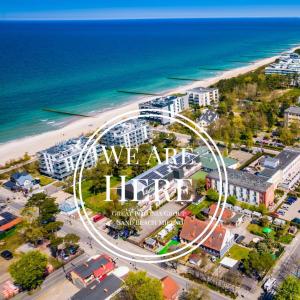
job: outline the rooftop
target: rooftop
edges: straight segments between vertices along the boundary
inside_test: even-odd
[[[180,235],[181,238],[190,242],[198,237],[205,229],[209,222],[207,221],[202,221],[192,217],[186,217]],[[222,247],[225,237],[227,229],[220,224],[219,224],[212,233],[206,240],[202,245],[208,248],[220,251]],[[198,239],[197,243],[201,242],[205,238],[206,238],[211,229],[214,225],[214,221],[206,232],[202,237]]]
[[[134,130],[146,125],[147,124],[145,120],[139,119],[132,119],[134,120],[129,120],[119,124],[110,129],[108,133],[111,134],[121,134],[128,133]]]
[[[234,214],[231,210],[224,208],[224,210],[221,219],[224,220],[228,220],[232,218]],[[209,215],[212,217],[215,213],[217,209],[217,205],[218,204],[214,203],[209,207]],[[220,206],[216,214],[215,218],[218,218],[221,213],[222,209]]]
[[[21,218],[18,217],[14,215],[9,212],[4,212],[0,214],[0,232],[2,232],[10,229],[21,222]]]
[[[230,184],[232,184],[257,191],[264,192],[273,184],[267,182],[264,178],[259,176],[242,171],[236,170],[231,169],[227,168],[228,182]],[[215,170],[208,174],[207,177],[214,179],[219,180],[219,175],[217,170]],[[222,177],[224,181],[224,173],[225,172],[221,171]]]
[[[191,89],[186,92],[199,93],[209,92],[217,90],[217,88],[211,88],[201,87],[198,87]]]
[[[198,121],[200,122],[203,121],[207,123],[208,124],[210,124],[217,120],[219,117],[219,116],[215,111],[211,110],[209,110],[209,109],[205,111],[200,117]]]
[[[174,100],[178,98],[177,96],[168,96],[166,97],[162,97],[158,98],[148,101],[144,102],[139,105],[141,107],[152,106],[150,107],[162,108],[167,106],[173,103]]]
[[[95,281],[89,285],[85,288],[82,289],[70,298],[73,300],[104,300],[116,293],[117,291],[121,289],[123,281],[114,275],[112,274],[111,274],[101,281]]]
[[[163,291],[163,295],[164,299],[168,300],[172,300],[175,299],[179,292],[180,288],[178,284],[169,276],[167,276],[161,279],[161,280]]]

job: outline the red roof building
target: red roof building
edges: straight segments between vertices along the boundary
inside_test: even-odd
[[[218,257],[222,257],[230,248],[233,244],[234,240],[234,236],[229,229],[225,228],[222,224],[218,224],[212,233],[208,237],[208,235],[212,228],[216,224],[213,222],[203,235],[196,243],[198,244],[205,239],[204,243],[201,243],[200,248],[213,255]],[[208,221],[202,221],[195,218],[190,217],[186,217],[180,235],[181,240],[184,242],[190,242],[197,238],[205,229],[209,223]]]
[[[192,212],[186,209],[182,211],[181,211],[179,215],[180,218],[184,219],[188,216],[192,216],[193,215]]]
[[[230,210],[225,208],[222,214],[221,219],[223,222],[226,221],[230,221],[230,220],[234,215],[234,213]],[[209,208],[209,216],[212,217],[213,217],[217,209],[217,203],[213,203]],[[215,219],[218,219],[222,211],[222,207],[219,207],[217,212],[215,216]]]
[[[8,212],[5,212],[0,214],[0,234],[13,228],[23,220],[21,218],[14,215]]]
[[[163,296],[165,300],[177,300],[179,296],[180,287],[179,286],[171,277],[167,276],[161,279],[161,280],[163,291]]]

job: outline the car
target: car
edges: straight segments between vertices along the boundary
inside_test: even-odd
[[[241,235],[236,239],[236,243],[238,243],[238,244],[242,242],[245,238],[245,236]]]
[[[3,250],[5,251],[2,251],[0,255],[1,255],[1,258],[2,256],[5,260],[9,260],[13,258],[13,256],[12,252],[8,250]]]
[[[70,245],[72,246],[70,246],[66,249],[68,254],[72,255],[76,254],[77,250],[78,250],[78,246]]]
[[[300,224],[300,218],[295,218],[291,220],[291,223]]]
[[[104,215],[100,214],[96,214],[95,217],[94,215],[92,219],[95,224],[97,222],[104,218]]]

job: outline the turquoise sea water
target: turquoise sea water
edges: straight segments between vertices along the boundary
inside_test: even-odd
[[[120,21],[79,21],[57,22],[0,22],[0,142],[6,141],[55,129],[64,125],[68,119],[61,115],[43,111],[45,107],[79,113],[94,113],[133,99],[132,95],[117,93],[119,89],[153,92],[157,92],[189,83],[167,79],[168,76],[188,77],[201,79],[213,76],[220,71],[201,70],[201,67],[224,69],[239,67],[255,60],[269,57],[300,43],[300,19],[195,19],[193,20],[142,20]],[[238,60],[243,62],[232,62]]]

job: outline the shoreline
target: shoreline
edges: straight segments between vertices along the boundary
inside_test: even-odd
[[[129,110],[138,109],[138,103],[158,97],[150,96],[142,96],[131,101],[126,102],[116,107],[105,109],[104,107],[102,112],[96,114],[90,118],[79,119],[68,122],[65,127],[35,135],[26,137],[8,142],[0,145],[0,164],[4,164],[10,160],[21,158],[26,152],[33,157],[37,152],[50,147],[65,140],[76,137],[82,134],[86,134],[95,130],[104,123],[109,120],[117,114],[121,114]],[[271,63],[279,57],[279,55],[278,55],[258,60],[253,63],[240,67],[225,71],[218,75],[188,84],[181,85],[173,89],[162,92],[162,97],[173,93],[182,93],[189,89],[190,89],[200,86],[207,87],[223,79],[228,79],[257,69],[258,68]],[[294,51],[300,47],[296,46],[286,51]]]

